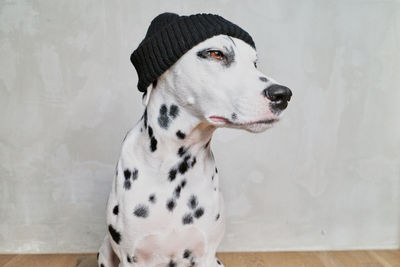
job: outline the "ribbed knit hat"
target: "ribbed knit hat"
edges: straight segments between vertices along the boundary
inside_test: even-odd
[[[207,39],[216,35],[223,34],[240,39],[255,48],[255,45],[250,35],[238,26],[220,16],[211,14],[199,14],[187,16],[182,16],[172,13],[162,13],[152,20],[145,37],[138,47],[132,54],[130,58],[138,74],[138,88],[140,92],[145,92],[148,86],[155,81],[184,54],[190,49],[199,43]]]

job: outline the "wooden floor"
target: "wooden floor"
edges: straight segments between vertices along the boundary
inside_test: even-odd
[[[384,250],[380,251],[346,251],[312,252],[268,252],[246,253],[219,253],[217,257],[228,267],[317,267],[324,266],[331,267],[335,266],[358,267],[376,267],[380,266],[389,267],[400,267],[400,250]],[[39,255],[35,254],[27,255],[0,255],[0,266],[9,267],[77,267],[97,267],[95,254],[47,254]]]

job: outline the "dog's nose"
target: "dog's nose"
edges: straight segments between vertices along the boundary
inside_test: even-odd
[[[271,106],[275,109],[284,110],[287,106],[289,101],[290,101],[292,94],[291,90],[287,87],[281,85],[275,84],[274,84],[263,90],[263,92],[264,96],[271,100]]]

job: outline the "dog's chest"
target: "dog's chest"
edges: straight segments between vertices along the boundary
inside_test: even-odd
[[[185,246],[192,246],[194,251],[204,246],[213,239],[212,235],[221,232],[222,225],[221,214],[221,207],[222,203],[218,186],[218,174],[214,162],[204,153],[196,156],[188,150],[183,149],[171,155],[160,168],[156,168],[148,160],[141,158],[141,154],[132,152],[132,148],[137,142],[132,136],[125,141],[108,204],[108,213],[107,220],[109,225],[114,225],[121,238],[119,245],[133,249],[144,246],[145,248],[150,241],[152,248],[159,247],[162,251],[168,247],[176,247],[176,253]],[[190,245],[185,237],[198,237],[191,240],[195,243]]]
[[[119,208],[125,218],[126,223],[125,227],[148,232],[160,228],[168,228],[189,225],[204,225],[208,221],[207,218],[212,215],[216,216],[219,208],[214,205],[219,202],[219,192],[217,182],[218,176],[204,171],[203,167],[199,165],[197,169],[195,165],[192,170],[184,175],[177,173],[173,181],[170,181],[171,173],[154,174],[152,170],[142,166],[138,166],[132,170],[124,171],[122,175],[118,175],[116,183],[120,189],[115,197],[118,198]]]

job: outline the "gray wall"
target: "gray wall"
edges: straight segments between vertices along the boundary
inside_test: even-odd
[[[252,33],[258,48],[260,60],[258,65],[267,74],[293,89],[294,97],[282,122],[273,129],[258,135],[232,130],[218,130],[212,143],[221,175],[228,216],[227,232],[220,250],[281,250],[384,248],[398,248],[400,240],[400,56],[400,5],[394,1],[316,1],[278,0],[245,2],[224,0],[182,1],[19,1],[0,2],[0,252],[91,252],[97,249],[105,233],[105,206],[123,136],[141,115],[143,108],[136,88],[137,76],[129,61],[130,54],[143,37],[151,19],[160,12],[171,11],[186,14],[201,12],[219,13]]]

